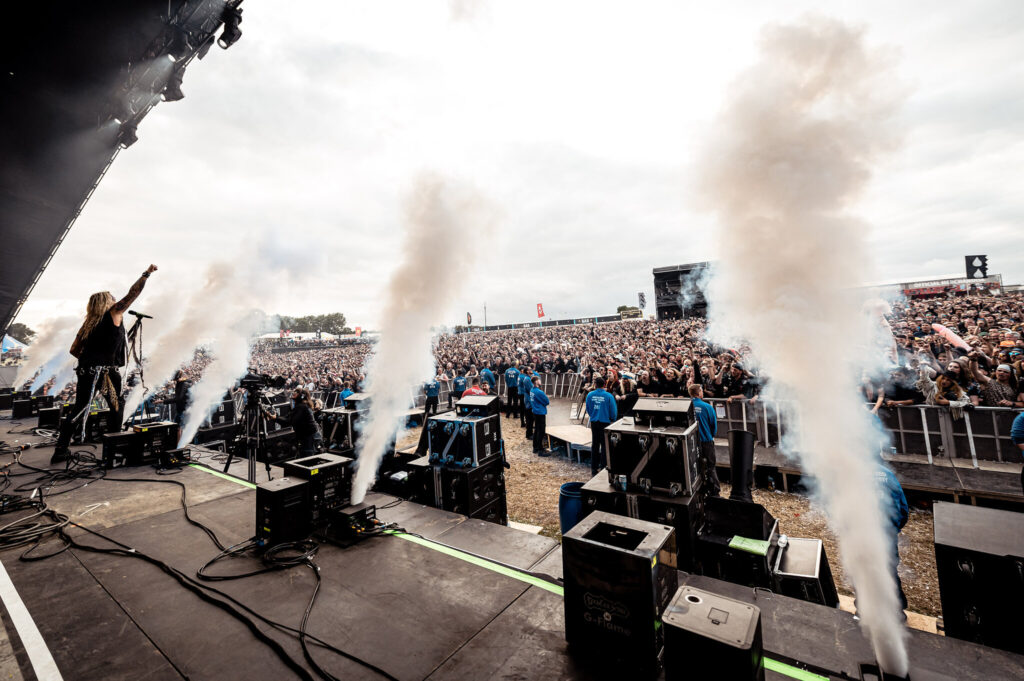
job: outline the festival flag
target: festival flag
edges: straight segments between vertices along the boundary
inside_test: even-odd
[[[357,337],[361,336],[362,331],[361,327],[357,326],[354,330]]]
[[[471,326],[472,324],[472,320],[471,313],[467,312],[466,314],[467,322],[467,326]]]
[[[638,292],[638,298],[639,306],[642,310],[646,308],[646,297],[644,292]]]
[[[538,318],[540,318],[544,317],[544,313],[543,308],[541,303],[537,303],[537,314]]]

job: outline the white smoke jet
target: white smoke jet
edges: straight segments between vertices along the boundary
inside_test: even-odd
[[[896,589],[892,578],[885,518],[873,473],[878,438],[857,389],[862,368],[884,361],[871,339],[878,327],[877,317],[864,314],[855,287],[872,272],[866,245],[867,227],[843,213],[869,180],[872,163],[893,146],[892,121],[901,94],[895,90],[888,55],[865,48],[861,32],[829,19],[810,18],[797,25],[772,27],[763,32],[761,60],[737,80],[701,160],[703,195],[720,218],[720,256],[709,291],[712,339],[726,345],[746,339],[762,374],[770,380],[766,398],[784,400],[792,429],[784,446],[796,453],[819,486],[819,495],[839,540],[842,563],[856,590],[861,621],[881,667],[889,673],[906,676],[908,663]]]
[[[190,401],[179,439],[179,447],[191,442],[198,429],[220,403],[227,390],[247,371],[254,336],[277,327],[271,323],[272,318],[254,310],[245,315],[229,328],[220,330],[216,338],[209,343],[208,350],[214,358],[204,372],[202,378],[189,390]]]
[[[18,369],[15,379],[15,385],[19,387],[35,377],[30,388],[33,392],[43,385],[47,380],[56,375],[68,376],[76,361],[70,353],[70,347],[84,318],[84,311],[81,317],[72,315],[49,319],[40,324],[36,338],[25,351],[26,360]],[[64,386],[55,386],[56,391]]]
[[[427,174],[419,178],[407,203],[406,210],[408,226],[400,264],[390,279],[380,321],[380,336],[367,367],[368,391],[372,397],[369,419],[361,434],[356,476],[353,482],[352,501],[360,504],[374,479],[382,457],[403,422],[410,405],[410,390],[434,374],[434,361],[431,351],[434,326],[441,322],[457,291],[474,264],[472,257],[451,259],[450,254],[456,251],[477,253],[486,251],[486,241],[492,232],[493,216],[474,192],[464,187],[456,186],[436,176]]]

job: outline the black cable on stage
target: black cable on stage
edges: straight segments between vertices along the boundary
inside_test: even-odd
[[[90,552],[138,558],[157,567],[175,579],[182,586],[203,600],[223,610],[246,625],[254,636],[273,650],[284,663],[302,679],[306,681],[313,681],[313,678],[306,669],[299,665],[279,643],[258,628],[253,621],[233,608],[229,604],[214,597],[206,591],[211,591],[220,596],[226,595],[217,590],[200,584],[169,564],[82,525],[70,521],[67,523],[120,547],[116,549],[103,548],[80,543],[73,538],[62,528],[59,533],[62,540],[72,548]]]
[[[107,477],[102,477],[103,480],[115,482],[132,482],[151,483],[170,484],[175,485],[181,488],[181,495],[180,499],[183,512],[187,522],[204,531],[216,546],[223,551],[226,549],[213,530],[190,516],[187,501],[186,493],[187,493],[186,487],[182,482],[175,480],[157,479],[121,478]]]

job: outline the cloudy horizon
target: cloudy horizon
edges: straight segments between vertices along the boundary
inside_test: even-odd
[[[327,2],[243,4],[242,40],[225,52],[217,48],[185,71],[183,101],[159,104],[139,125],[139,142],[119,155],[16,320],[34,327],[49,317],[80,313],[90,292],[107,289],[120,296],[151,261],[161,266],[143,297],[196,289],[206,267],[272,230],[308,247],[311,263],[327,255],[326,274],[293,295],[288,308],[265,311],[296,316],[342,311],[351,326],[373,328],[403,234],[402,204],[419,172],[428,170],[469,182],[500,211],[494,252],[455,251],[450,258],[476,258],[484,263],[459,291],[447,321],[461,324],[467,311],[492,324],[533,321],[540,302],[548,319],[609,314],[644,291],[653,312],[652,267],[714,259],[715,220],[693,198],[700,171],[693,160],[736,75],[753,60],[762,26],[796,19],[821,4],[804,0],[764,3],[734,0],[696,9],[672,3],[489,2],[392,2],[341,6]],[[1024,200],[1013,179],[1024,158],[1024,59],[1024,3],[989,0],[969,4],[873,1],[830,3],[828,15],[864,28],[869,44],[891,49],[908,96],[901,116],[902,146],[877,171],[866,197],[850,210],[868,223],[877,271],[864,273],[864,283],[932,278],[962,272],[965,254],[985,253],[1006,284],[1024,283],[1024,231],[1017,226]]]

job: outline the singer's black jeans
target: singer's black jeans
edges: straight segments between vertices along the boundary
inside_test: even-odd
[[[66,452],[69,446],[77,425],[77,430],[81,430],[82,420],[72,423],[72,418],[88,405],[93,382],[93,374],[89,367],[78,367],[76,371],[77,379],[75,404],[62,418],[60,431],[55,452]],[[107,432],[112,433],[120,432],[124,405],[121,393],[122,384],[120,372],[113,370],[106,370],[115,393],[118,397],[118,410],[111,409],[107,418]],[[101,373],[96,384],[96,394],[100,395],[104,379]],[[88,419],[88,411],[81,418]]]

